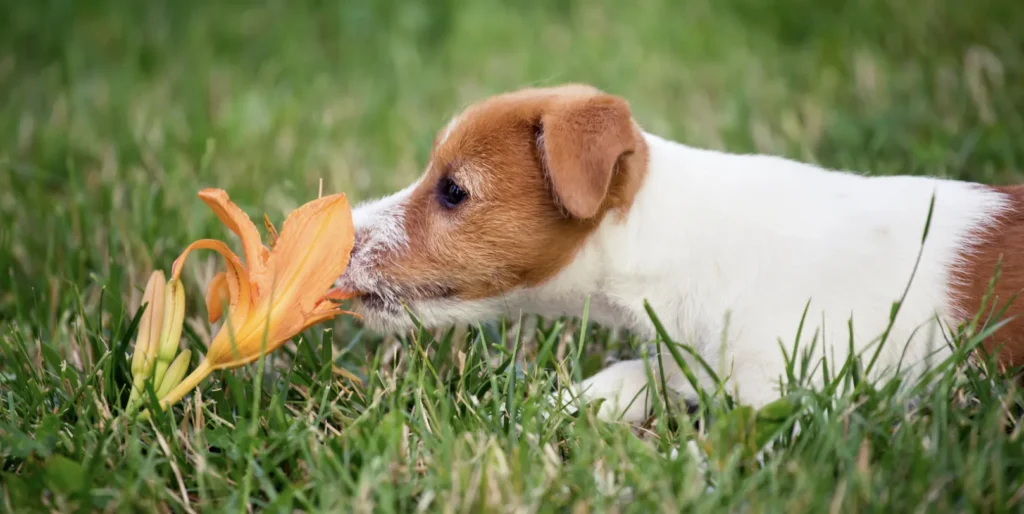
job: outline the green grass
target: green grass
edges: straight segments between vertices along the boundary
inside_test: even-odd
[[[670,404],[642,428],[595,421],[589,412],[544,416],[543,396],[557,384],[592,373],[608,359],[637,354],[644,341],[568,319],[501,325],[382,338],[347,320],[312,330],[269,359],[267,379],[255,381],[256,366],[215,375],[173,412],[127,428],[115,420],[127,397],[130,322],[150,270],[166,268],[188,241],[227,234],[194,194],[202,187],[224,187],[249,214],[277,219],[316,195],[318,183],[359,199],[394,190],[420,174],[435,130],[465,104],[502,90],[580,80],[628,97],[641,124],[654,132],[699,146],[771,153],[879,174],[928,174],[993,183],[1020,182],[1024,147],[1024,3],[1005,0],[866,0],[859,2],[725,0],[539,1],[271,1],[246,7],[240,2],[10,0],[0,3],[0,418],[0,511],[414,511],[594,511],[911,512],[1024,510],[1024,457],[1020,392],[999,374],[986,376],[959,354],[913,395],[859,379],[863,367],[827,363],[840,398],[804,386],[808,375],[825,369],[796,355],[785,385],[795,406],[778,416],[730,408],[720,395],[694,416]],[[200,256],[185,272],[190,298],[187,344],[199,356],[210,337],[199,295],[215,259]],[[696,439],[711,458],[706,471],[685,447]],[[360,386],[332,372],[332,362],[364,379]],[[762,463],[753,457],[760,444],[777,435]],[[785,430],[799,421],[800,435]]]

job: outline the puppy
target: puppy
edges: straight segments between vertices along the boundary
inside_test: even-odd
[[[1024,187],[1001,188],[925,177],[867,177],[763,155],[739,155],[692,148],[642,131],[624,99],[581,85],[519,90],[486,99],[453,118],[437,135],[423,176],[405,190],[355,208],[356,241],[350,264],[337,286],[358,294],[354,307],[374,330],[395,331],[411,328],[405,305],[426,325],[435,327],[531,312],[546,316],[579,315],[588,297],[593,321],[625,328],[650,339],[656,334],[643,306],[646,299],[675,341],[690,345],[722,376],[729,375],[728,387],[743,403],[760,406],[776,398],[786,362],[779,343],[791,348],[803,318],[801,348],[842,363],[851,349],[870,357],[889,324],[892,303],[904,298],[872,374],[920,370],[951,354],[950,332],[978,312],[1000,259],[1001,275],[987,309],[997,311],[1024,286]],[[616,363],[576,386],[583,400],[605,399],[600,416],[642,421],[652,404],[645,363],[636,360]],[[989,343],[1011,365],[1024,353],[1024,318],[1007,321]],[[666,358],[665,384],[689,402],[697,397],[680,370]],[[1022,311],[1011,304],[1008,317]]]

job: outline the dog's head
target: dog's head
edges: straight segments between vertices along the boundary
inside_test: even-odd
[[[628,208],[646,170],[646,145],[625,101],[587,86],[573,85],[552,88],[528,89],[493,97],[466,109],[437,134],[425,172],[418,181],[397,194],[358,206],[354,211],[356,238],[349,268],[337,283],[341,288],[359,293],[354,307],[375,329],[394,330],[411,326],[404,304],[429,326],[474,321],[503,312],[510,295],[539,286],[565,268],[605,216]]]

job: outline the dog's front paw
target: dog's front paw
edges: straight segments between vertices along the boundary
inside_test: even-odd
[[[549,395],[548,402],[552,412],[559,412],[570,415],[577,414],[580,408],[588,409],[595,408],[598,419],[631,423],[640,423],[647,419],[653,409],[653,402],[658,400],[649,391],[643,360],[617,362],[582,382]]]

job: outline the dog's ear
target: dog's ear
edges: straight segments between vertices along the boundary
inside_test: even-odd
[[[548,175],[556,201],[571,215],[579,219],[591,219],[599,213],[621,158],[637,149],[639,137],[634,128],[628,103],[622,97],[596,92],[591,94],[575,94],[555,100],[540,117],[538,146],[545,171]]]

